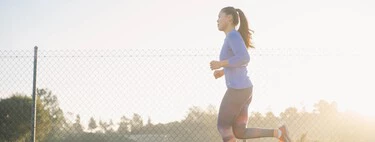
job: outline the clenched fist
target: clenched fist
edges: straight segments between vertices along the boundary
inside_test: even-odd
[[[215,69],[214,74],[215,79],[217,79],[223,76],[224,74],[224,70],[216,70]]]

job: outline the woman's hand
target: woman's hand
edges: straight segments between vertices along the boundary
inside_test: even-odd
[[[224,74],[224,70],[216,70],[215,69],[214,74],[215,79],[217,79],[223,76]]]
[[[226,60],[220,61],[216,61],[214,60],[210,62],[211,71],[212,70],[221,69],[219,68],[224,67],[228,65],[228,61]]]
[[[212,61],[211,60],[210,65],[211,70],[215,70],[221,68],[222,66],[221,62],[219,61]]]

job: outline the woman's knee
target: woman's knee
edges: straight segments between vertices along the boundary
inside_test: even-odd
[[[228,128],[218,127],[218,130],[222,138],[223,142],[235,142],[236,140],[235,136],[234,136],[232,131],[229,127],[229,130]]]
[[[224,126],[222,125],[218,125],[217,127],[219,132],[222,137],[223,138],[234,137],[233,132],[231,127]]]
[[[233,132],[235,137],[239,139],[244,139],[245,137],[245,128],[243,127],[233,127]]]
[[[223,135],[229,135],[231,130],[231,128],[225,127],[221,125],[217,125],[217,128],[220,134]]]
[[[236,142],[236,138],[233,136],[228,136],[230,137],[226,137],[222,138],[223,142]]]

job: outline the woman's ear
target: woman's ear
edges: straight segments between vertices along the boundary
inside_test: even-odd
[[[227,19],[229,23],[233,23],[233,16],[231,15],[226,15],[226,19]]]

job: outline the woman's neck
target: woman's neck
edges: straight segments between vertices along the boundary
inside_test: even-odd
[[[224,31],[226,35],[231,31],[235,29],[235,27],[233,26],[227,26],[229,27],[224,30]]]

